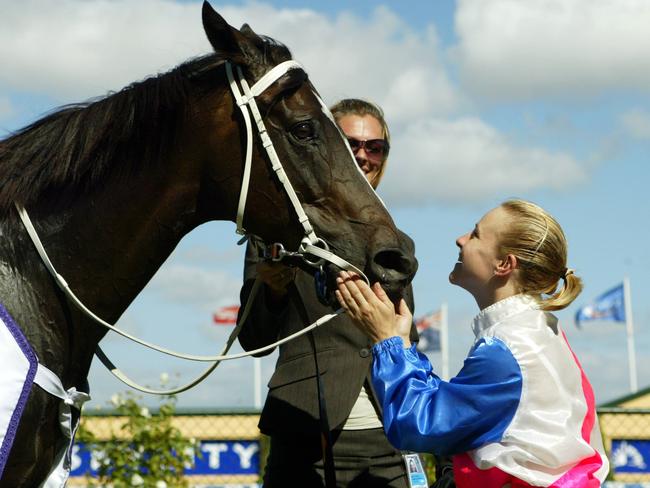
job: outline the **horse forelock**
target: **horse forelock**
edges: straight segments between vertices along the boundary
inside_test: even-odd
[[[292,58],[292,54],[286,45],[268,36],[259,36],[262,42],[259,46],[263,54],[263,63],[272,66],[274,66],[284,61],[286,61]]]
[[[268,36],[254,34],[250,39],[257,49],[258,53],[252,58],[248,56],[244,62],[244,68],[248,75],[252,77],[251,81],[260,77],[265,74],[268,70],[285,61],[292,59],[292,54],[288,47],[282,43]]]

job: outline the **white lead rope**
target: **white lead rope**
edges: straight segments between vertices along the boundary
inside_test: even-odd
[[[174,395],[185,391],[195,386],[205,379],[222,361],[236,359],[264,352],[296,338],[322,325],[344,312],[342,308],[333,313],[325,315],[305,328],[272,344],[247,352],[230,355],[226,355],[232,345],[237,337],[247,317],[250,307],[261,283],[257,278],[250,293],[246,308],[242,314],[239,322],[235,328],[231,333],[225,346],[221,353],[214,362],[199,375],[195,379],[184,385],[173,389],[165,390],[156,390],[136,383],[128,377],[109,360],[98,345],[96,355],[109,371],[122,382],[135,389],[145,393],[161,395]]]
[[[147,342],[128,333],[103,320],[86,307],[71,290],[65,280],[56,270],[51,262],[27,213],[23,207],[16,204],[19,215],[40,256],[46,267],[68,299],[83,312],[99,324],[134,342],[162,353],[183,359],[195,361],[212,363],[204,372],[185,385],[169,390],[157,390],[140,385],[129,378],[111,362],[101,348],[97,346],[96,355],[112,374],[129,386],[141,392],[162,395],[173,395],[187,390],[195,386],[203,380],[223,361],[231,360],[253,355],[267,351],[304,334],[327,322],[342,313],[343,309],[324,316],[304,329],[266,346],[255,350],[229,355],[227,353],[234,342],[247,318],[261,283],[258,278],[254,283],[245,308],[236,327],[231,333],[221,353],[215,356],[203,356],[178,353],[163,347]]]
[[[46,267],[68,299],[85,314],[99,324],[129,340],[156,351],[181,359],[200,362],[217,362],[245,357],[271,349],[295,336],[283,339],[255,351],[250,351],[229,356],[224,356],[225,352],[217,355],[197,355],[180,353],[138,338],[105,321],[89,309],[75,294],[62,276],[56,270],[51,262],[27,213],[22,206],[16,205],[21,219],[37,250]],[[253,302],[259,286],[259,281],[257,281],[252,289],[246,306],[241,316],[240,322],[233,332],[235,339],[248,314],[249,307]],[[339,309],[336,313],[325,316],[332,318],[341,313],[343,309]],[[223,350],[227,351],[231,347],[232,341]],[[306,329],[301,331],[295,337],[305,332]],[[318,325],[325,323],[317,321]]]

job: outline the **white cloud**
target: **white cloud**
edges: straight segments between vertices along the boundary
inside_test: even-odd
[[[0,71],[0,83],[14,89],[31,90],[69,100],[81,100],[116,90],[129,83],[168,69],[188,58],[206,53],[211,49],[205,37],[201,22],[201,3],[177,3],[170,0],[27,0],[19,2],[5,2],[0,20],[0,58],[9,69]],[[460,96],[449,81],[438,61],[438,49],[435,31],[417,34],[387,9],[378,7],[366,20],[344,13],[334,20],[308,9],[278,9],[262,3],[252,3],[243,7],[219,6],[219,12],[235,27],[247,22],[259,33],[269,35],[286,44],[306,67],[319,90],[329,102],[344,96],[365,96],[385,106],[394,121],[404,120],[420,113],[444,113],[454,109],[460,102]]]
[[[239,290],[241,286],[241,279],[237,279],[228,273],[216,270],[212,271],[197,267],[182,265],[171,265],[162,267],[151,282],[150,287],[151,291],[160,294],[167,300],[175,303],[198,306],[203,310],[212,312],[217,305],[239,303]]]
[[[10,98],[5,96],[0,96],[0,121],[7,119],[15,113],[15,110],[12,103]]]
[[[396,142],[381,192],[391,203],[423,204],[433,202],[477,202],[484,199],[507,195],[519,195],[531,190],[543,188],[559,189],[578,183],[584,179],[585,175],[580,163],[567,154],[551,152],[545,149],[520,147],[510,141],[495,129],[476,118],[461,118],[454,121],[435,119],[422,120],[409,126]]]
[[[625,131],[632,137],[644,140],[650,140],[650,112],[639,109],[633,109],[621,115],[621,124]]]
[[[144,334],[145,326],[140,322],[136,318],[133,314],[128,311],[122,316],[121,316],[118,322],[114,324],[118,329],[123,331],[136,337],[140,337]],[[129,340],[126,339],[115,332],[108,330],[101,343],[102,345],[109,344],[123,344]]]
[[[516,0],[459,0],[455,21],[459,42],[454,51],[464,83],[475,92],[502,98],[536,98],[543,94],[580,95],[613,88],[632,88],[647,91],[650,86],[650,37],[647,32],[650,21],[650,3],[645,0],[528,0],[524,2]]]
[[[218,11],[234,26],[247,22],[260,34],[267,34],[288,45],[303,64],[326,101],[330,103],[342,97],[362,97],[374,100],[384,107],[394,137],[392,161],[399,161],[400,174],[386,179],[381,193],[402,204],[476,200],[496,194],[544,187],[561,188],[563,182],[576,182],[583,176],[578,163],[568,155],[518,147],[479,119],[467,118],[445,123],[440,117],[457,114],[468,106],[464,95],[454,86],[444,66],[437,34],[432,27],[424,33],[415,31],[387,8],[379,7],[362,18],[343,12],[333,19],[311,9],[283,9],[260,3],[251,3],[242,7],[220,6]],[[0,58],[13,69],[0,71],[0,84],[78,101],[120,87],[130,82],[169,68],[187,58],[207,52],[209,48],[201,23],[200,3],[177,3],[170,0],[27,0],[5,4],[0,21]],[[496,36],[498,46],[502,36],[492,31],[493,25],[479,17],[474,22],[485,29],[473,38],[463,30],[474,4],[461,1],[459,15],[465,63],[473,60],[476,41],[482,40],[479,34]],[[558,179],[550,177],[551,170],[564,176]],[[505,3],[503,7],[517,12],[517,7]],[[501,0],[488,4],[501,5]]]
[[[451,113],[463,104],[463,98],[450,81],[441,63],[437,36],[433,30],[423,34],[415,33],[388,9],[379,7],[365,20],[343,13],[333,22],[316,13],[310,13],[308,18],[286,18],[282,22],[279,17],[268,16],[272,23],[268,25],[269,33],[276,35],[291,48],[295,58],[303,62],[319,90],[329,103],[344,97],[360,97],[374,100],[384,108],[391,124],[401,123],[423,115]]]
[[[84,1],[72,0],[28,0],[23,2],[4,2],[0,19],[0,57],[6,65],[13,68],[0,71],[0,82],[19,90],[33,90],[46,94],[73,100],[79,100],[103,94],[109,90],[116,90],[129,83],[173,66],[187,57],[207,52],[209,47],[200,25],[200,4],[177,3],[166,0],[117,1],[101,0]]]

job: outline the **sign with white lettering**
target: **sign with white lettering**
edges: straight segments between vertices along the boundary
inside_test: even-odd
[[[612,441],[611,456],[611,463],[615,473],[650,473],[650,440],[631,440],[633,439],[618,440],[614,439]]]
[[[259,450],[260,452],[259,441],[230,441],[202,440],[199,447],[200,456],[195,455],[193,466],[186,466],[185,475],[254,475],[259,473],[260,469]],[[72,453],[72,469],[71,476],[84,476],[88,474],[96,475],[103,453],[99,450],[87,451],[82,443],[75,443]]]

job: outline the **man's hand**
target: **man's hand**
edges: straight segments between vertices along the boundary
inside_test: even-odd
[[[259,261],[256,266],[256,271],[259,278],[266,286],[267,292],[267,298],[269,298],[275,303],[281,301],[286,295],[288,290],[288,286],[295,280],[296,270],[281,263],[268,261]]]

